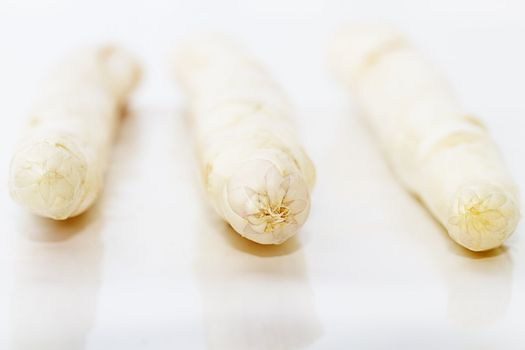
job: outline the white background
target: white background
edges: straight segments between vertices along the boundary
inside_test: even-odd
[[[525,7],[521,1],[386,1],[278,1],[130,1],[0,0],[0,140],[0,288],[0,349],[280,349],[516,349],[525,347],[525,242],[522,224],[502,250],[474,255],[455,245],[422,207],[398,185],[362,122],[350,107],[350,97],[331,79],[324,57],[326,41],[339,25],[348,21],[388,21],[400,27],[447,74],[468,111],[482,117],[489,126],[521,188],[525,188],[524,140],[525,122]],[[234,34],[268,65],[297,107],[297,119],[303,140],[319,171],[311,215],[299,238],[279,247],[261,247],[242,239],[224,225],[209,208],[199,186],[190,132],[181,112],[185,100],[170,76],[168,54],[190,32],[211,29]],[[9,159],[39,83],[61,56],[77,47],[109,40],[126,45],[142,57],[146,76],[131,103],[131,111],[116,142],[103,197],[88,214],[62,224],[35,219],[10,202],[6,185]]]

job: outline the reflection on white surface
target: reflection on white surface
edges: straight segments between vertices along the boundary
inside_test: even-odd
[[[15,280],[10,314],[11,324],[11,338],[12,348],[18,350],[69,350],[84,349],[86,338],[94,323],[98,291],[100,284],[101,259],[104,251],[99,236],[101,223],[95,208],[84,215],[64,222],[59,222],[23,215],[20,219],[20,233],[15,264]]]
[[[214,220],[215,215],[209,211],[203,215],[210,219],[201,221],[195,267],[203,301],[204,319],[208,343],[210,349],[301,349],[313,343],[321,334],[321,326],[316,314],[311,288],[308,280],[302,248],[296,236],[280,246],[262,246],[243,238],[218,218]]]
[[[331,144],[327,144],[319,163],[319,187],[324,190],[315,194],[311,227],[314,232],[323,231],[323,236],[314,235],[307,249],[308,258],[317,263],[309,265],[309,274],[312,278],[316,294],[317,307],[324,324],[329,324],[318,348],[340,348],[341,344],[358,349],[511,349],[522,340],[514,336],[507,342],[502,342],[506,335],[516,329],[515,318],[522,308],[512,299],[513,270],[517,268],[512,258],[517,252],[515,240],[510,242],[500,250],[479,254],[466,251],[455,243],[424,207],[403,188],[393,175],[364,123],[353,113],[346,111],[333,111],[340,118]],[[340,301],[335,309],[333,300]],[[511,309],[513,303],[518,309]]]
[[[449,317],[460,326],[467,329],[485,328],[493,325],[504,317],[508,308],[511,298],[513,263],[507,247],[503,247],[492,251],[481,253],[472,253],[460,247],[456,249],[456,256],[452,256],[444,262],[444,274],[449,291],[448,308]]]

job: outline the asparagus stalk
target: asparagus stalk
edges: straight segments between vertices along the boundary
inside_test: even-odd
[[[307,218],[310,206],[310,191],[314,183],[315,173],[313,165],[300,145],[292,119],[293,112],[284,94],[265,69],[247,53],[227,38],[214,36],[199,36],[181,45],[175,56],[174,65],[179,80],[189,97],[190,112],[192,116],[205,188],[209,199],[220,216],[225,220],[242,236],[262,244],[280,244],[295,234]]]
[[[456,242],[473,251],[482,251],[500,246],[515,229],[519,218],[518,193],[517,188],[504,163],[497,147],[482,122],[463,110],[448,83],[441,75],[405,38],[388,26],[357,26],[346,27],[334,38],[330,50],[331,63],[334,71],[343,83],[350,87],[394,171],[408,190],[419,197]]]
[[[113,46],[104,46],[78,52],[64,61],[45,83],[31,113],[31,117],[20,141],[20,145],[12,159],[10,170],[9,185],[12,198],[30,211],[44,217],[61,220],[81,214],[94,203],[102,187],[104,173],[107,166],[113,137],[118,126],[119,117],[129,94],[136,84],[140,75],[138,63],[127,51]]]

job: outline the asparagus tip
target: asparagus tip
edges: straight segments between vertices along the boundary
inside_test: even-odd
[[[465,247],[473,251],[484,251],[499,247],[514,231],[518,221],[519,215],[519,209],[515,199],[506,191],[495,186],[483,185],[474,187],[465,188],[459,191],[453,203],[451,214],[449,218],[447,228],[452,238]]]
[[[82,190],[87,172],[85,160],[72,150],[73,147],[63,140],[53,139],[46,139],[34,143],[22,149],[14,156],[11,164],[10,183],[11,196],[19,203],[38,215],[58,220],[66,219],[74,214],[82,200]]]
[[[290,173],[280,169],[271,160],[257,159],[246,162],[237,173],[228,183],[227,190],[227,201],[229,206],[239,220],[229,220],[233,227],[242,235],[256,242],[263,244],[278,244],[282,243],[294,235],[304,223],[308,215],[310,204],[309,191],[306,183],[298,173]]]

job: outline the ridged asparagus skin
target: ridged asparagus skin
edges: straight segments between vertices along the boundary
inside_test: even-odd
[[[394,171],[408,190],[419,197],[456,242],[473,251],[487,250],[500,246],[514,231],[519,219],[518,191],[491,136],[481,121],[465,112],[456,99],[449,84],[433,66],[397,31],[388,26],[355,25],[346,27],[337,34],[330,47],[330,55],[332,66],[338,78],[351,89]]]
[[[242,236],[262,244],[280,244],[295,234],[308,217],[310,205],[310,191],[314,185],[315,169],[300,144],[291,118],[293,112],[281,88],[272,80],[269,74],[258,62],[229,39],[221,36],[203,35],[189,40],[180,46],[174,58],[175,69],[180,82],[187,93],[199,151],[201,167],[207,194],[217,212]]]
[[[61,220],[81,214],[93,204],[101,190],[114,135],[119,123],[119,119],[128,95],[138,82],[140,71],[137,61],[125,50],[112,46],[103,46],[83,50],[66,59],[42,86],[41,93],[33,106],[28,125],[25,129],[18,149],[12,158],[9,181],[10,192],[13,199],[33,213],[57,220]]]

